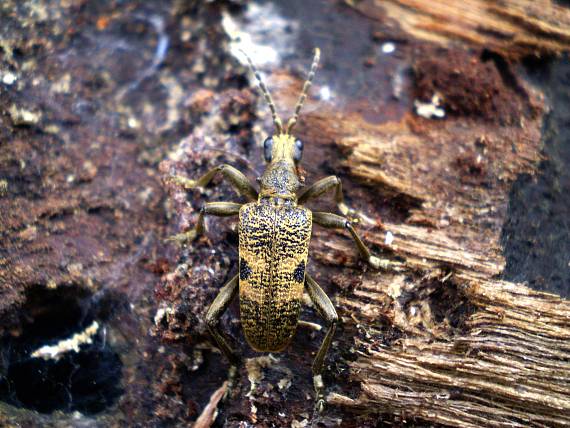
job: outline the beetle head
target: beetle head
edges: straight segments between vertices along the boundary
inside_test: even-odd
[[[298,164],[302,157],[304,145],[303,145],[302,141],[289,134],[278,134],[266,139],[263,146],[263,153],[265,161],[269,163],[282,161],[289,162],[293,161],[294,164]]]
[[[243,50],[252,71],[255,75],[265,99],[268,104],[271,111],[273,120],[276,130],[275,134],[265,140],[263,150],[265,160],[269,163],[287,163],[296,165],[300,162],[303,151],[303,143],[292,135],[292,131],[298,120],[300,111],[307,97],[308,92],[312,84],[320,59],[320,52],[319,48],[315,48],[315,53],[311,67],[294,110],[294,115],[290,118],[285,128],[276,111],[275,105],[270,94],[259,73],[249,56]]]

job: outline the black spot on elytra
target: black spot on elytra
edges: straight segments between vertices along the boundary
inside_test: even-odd
[[[297,282],[301,283],[304,281],[305,267],[305,262],[301,261],[297,267],[295,269],[293,273],[293,279]]]
[[[242,257],[240,260],[239,272],[240,280],[245,280],[249,279],[252,273],[251,269],[247,263]]]

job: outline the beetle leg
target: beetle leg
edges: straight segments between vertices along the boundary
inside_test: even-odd
[[[230,202],[208,202],[200,210],[196,226],[192,229],[186,232],[172,236],[168,240],[173,241],[181,245],[186,242],[190,242],[192,241],[205,232],[205,225],[204,220],[206,214],[223,217],[233,216],[238,214],[242,204]]]
[[[228,373],[228,385],[225,397],[230,395],[238,372],[237,367],[239,360],[238,356],[230,347],[226,339],[219,330],[218,326],[220,319],[237,295],[239,288],[238,274],[236,275],[222,287],[206,313],[205,320],[209,331],[218,346],[222,352],[230,362],[230,367]]]
[[[358,222],[360,216],[357,211],[351,208],[345,203],[343,193],[341,180],[336,176],[329,176],[318,181],[304,190],[298,197],[298,203],[302,205],[308,201],[319,197],[330,190],[335,189],[335,201],[340,212],[354,223]]]
[[[238,359],[236,355],[232,350],[224,337],[218,330],[218,324],[222,316],[232,301],[237,296],[238,288],[238,275],[236,275],[225,284],[222,288],[210,306],[206,315],[206,324],[211,335],[213,336],[221,350],[233,366],[238,364]]]
[[[377,269],[381,268],[385,269],[389,266],[389,261],[385,259],[381,259],[373,255],[358,235],[351,222],[343,217],[332,213],[322,212],[313,212],[313,222],[327,228],[344,229],[348,230],[357,246],[362,257],[373,267]]]
[[[221,289],[206,313],[205,320],[209,331],[218,346],[230,362],[232,366],[236,366],[240,360],[228,344],[227,341],[221,333],[218,328],[219,321],[221,317],[225,312],[237,294],[238,290],[238,275],[235,275],[232,279],[225,284]]]
[[[245,175],[235,168],[226,164],[222,164],[212,169],[197,180],[193,180],[180,176],[173,176],[170,178],[173,182],[182,186],[186,189],[201,188],[206,187],[218,173],[222,174],[224,178],[228,180],[237,193],[242,196],[246,196],[249,200],[254,201],[258,199],[258,193],[254,186],[249,181]]]
[[[324,385],[322,379],[322,371],[325,357],[330,347],[336,328],[338,320],[338,316],[334,307],[330,299],[322,289],[310,275],[306,274],[305,285],[310,298],[319,313],[329,325],[328,330],[315,358],[312,367],[314,384],[316,396],[316,407],[320,413],[324,408]]]

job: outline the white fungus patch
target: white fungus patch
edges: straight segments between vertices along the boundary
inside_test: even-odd
[[[46,345],[39,348],[31,354],[31,358],[42,358],[45,360],[59,360],[63,354],[71,351],[78,352],[80,351],[80,345],[93,344],[93,337],[97,332],[99,328],[99,322],[95,321],[82,332],[75,334],[69,338],[60,341],[54,345]]]
[[[256,389],[258,384],[263,380],[264,376],[262,369],[270,367],[275,363],[280,361],[270,354],[260,357],[247,359],[245,365],[247,373],[248,380],[250,381],[250,391],[245,395],[251,398]]]
[[[308,419],[304,419],[300,421],[294,420],[293,420],[291,424],[291,428],[303,428],[307,427],[309,423]]]
[[[292,379],[289,377],[287,376],[278,381],[278,385],[277,383],[279,390],[283,391],[284,390],[289,389],[292,383]]]
[[[441,98],[438,94],[434,94],[430,102],[426,103],[418,100],[414,100],[414,104],[416,112],[416,114],[427,119],[431,119],[435,118],[440,119],[445,117],[445,110],[440,107],[441,103]]]
[[[40,120],[42,116],[40,112],[36,112],[22,108],[20,108],[14,104],[8,109],[9,116],[10,115],[12,120],[15,125],[32,125],[37,124]]]
[[[381,51],[385,54],[389,54],[393,53],[396,49],[396,45],[392,42],[386,42],[381,45]]]
[[[393,243],[394,239],[394,235],[389,231],[387,231],[385,238],[385,245],[391,246],[390,245]]]
[[[396,70],[391,80],[392,86],[392,95],[396,100],[400,99],[404,90],[404,84],[405,76],[404,78],[405,70],[405,66],[399,65]]]
[[[17,80],[17,76],[14,74],[10,72],[6,72],[2,77],[2,82],[7,85],[11,85]]]
[[[272,64],[278,64],[283,56],[293,53],[296,35],[299,25],[297,21],[287,19],[280,15],[276,6],[271,3],[262,4],[250,3],[242,17],[235,17],[227,12],[222,13],[222,26],[230,38],[230,53],[246,66],[247,61],[241,50],[245,51],[252,59],[253,63],[257,66]]]
[[[325,85],[326,86],[322,86],[319,91],[319,96],[321,100],[325,101],[329,101],[333,96],[330,87]]]
[[[264,370],[271,369],[284,374],[284,375],[277,383],[277,387],[282,393],[291,387],[293,378],[293,373],[289,368],[279,365],[280,359],[277,358],[270,354],[260,357],[246,359],[245,365],[248,379],[250,382],[250,390],[246,395],[250,400],[254,400],[257,388],[264,378]],[[267,392],[263,394],[266,396]]]
[[[158,309],[154,317],[154,321],[155,325],[159,325],[165,317],[169,314],[175,313],[174,312],[174,310],[170,307],[164,307]]]

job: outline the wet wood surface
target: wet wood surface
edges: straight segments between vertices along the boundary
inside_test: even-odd
[[[566,50],[566,7],[551,5],[542,23],[526,2],[485,8],[486,28],[474,14],[484,2],[466,1],[449,28],[434,27],[438,15],[411,2],[292,2],[165,3],[161,6],[132,2],[126,7],[81,2],[23,13],[7,3],[2,12],[8,23],[2,33],[0,225],[0,330],[2,337],[0,372],[0,422],[6,425],[61,426],[77,420],[92,426],[330,426],[362,427],[383,425],[504,426],[565,426],[570,424],[570,303],[565,298],[502,279],[506,263],[503,245],[511,189],[520,176],[536,177],[542,160],[543,124],[550,107],[541,89],[527,80],[518,60],[532,54],[549,55]],[[321,416],[313,413],[311,364],[324,332],[302,325],[289,349],[279,355],[256,354],[246,346],[235,303],[221,321],[243,359],[235,386],[226,385],[228,365],[205,332],[204,314],[221,286],[237,271],[236,221],[208,219],[208,235],[182,249],[164,242],[167,237],[194,225],[199,207],[208,200],[240,201],[227,184],[217,181],[205,190],[184,191],[167,179],[175,173],[194,178],[221,162],[233,164],[254,181],[263,169],[260,144],[272,130],[269,113],[237,52],[237,46],[270,53],[257,59],[281,113],[292,110],[315,44],[322,48],[323,63],[296,132],[306,145],[302,168],[307,185],[331,173],[341,176],[348,203],[363,214],[359,231],[376,254],[392,262],[387,270],[373,270],[361,261],[347,233],[314,228],[308,271],[324,286],[342,319],[326,364],[327,408]],[[101,326],[89,345],[44,364],[28,356],[42,345],[59,343],[95,321]],[[458,39],[453,31],[467,7],[476,36]],[[312,324],[322,322],[308,304],[301,317]],[[56,375],[63,389],[51,390],[40,381]],[[334,210],[333,202],[325,197],[310,208]],[[100,386],[83,389],[81,379],[97,379]],[[524,28],[524,38],[502,36]],[[64,374],[73,366],[81,376]],[[422,37],[427,28],[437,38]]]

